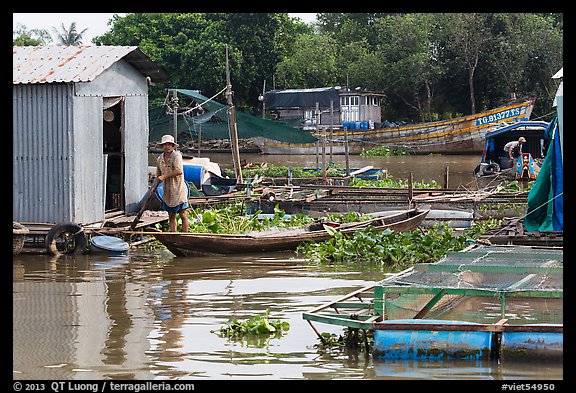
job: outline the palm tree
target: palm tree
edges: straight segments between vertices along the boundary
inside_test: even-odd
[[[77,46],[82,44],[82,35],[88,30],[87,28],[78,33],[76,29],[76,23],[72,22],[69,29],[67,29],[62,22],[60,33],[55,27],[53,29],[57,36],[61,44],[67,46]]]

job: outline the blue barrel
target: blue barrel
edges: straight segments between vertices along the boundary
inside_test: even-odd
[[[90,241],[90,248],[92,252],[101,253],[107,253],[113,255],[122,255],[126,253],[130,248],[129,244],[123,240],[119,238],[112,236],[94,236]]]
[[[528,360],[534,360],[539,359],[544,360],[563,359],[563,333],[545,332],[503,332],[501,341],[500,354],[503,359]]]
[[[381,359],[407,359],[430,360],[467,359],[489,359],[492,346],[492,333],[484,331],[420,330],[412,330],[409,326],[404,330],[386,329],[385,324],[436,324],[451,325],[455,324],[480,325],[476,323],[457,321],[410,319],[392,320],[382,322],[374,332],[374,338],[373,357]]]
[[[201,189],[201,185],[204,172],[204,167],[199,165],[195,165],[185,164],[183,167],[184,177],[187,182],[191,182],[197,187],[195,188]]]

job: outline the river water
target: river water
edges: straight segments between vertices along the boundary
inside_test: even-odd
[[[357,265],[344,267],[320,266],[299,258],[294,252],[234,256],[177,258],[164,248],[148,244],[121,256],[90,254],[72,257],[57,257],[21,254],[13,257],[13,378],[17,380],[229,380],[450,380],[563,380],[563,366],[557,363],[494,361],[387,361],[374,359],[369,353],[354,351],[321,351],[314,346],[320,343],[315,332],[302,317],[302,313],[363,287],[375,284],[385,276],[381,270]],[[231,319],[243,320],[258,314],[263,315],[268,309],[272,320],[280,319],[289,323],[290,329],[283,336],[234,341],[216,334]],[[417,179],[425,175],[438,177],[429,163],[432,159],[440,170],[448,163],[451,175],[461,173],[464,179],[476,164],[476,158],[453,156],[425,156],[383,161],[375,166],[394,164],[400,179],[409,167]],[[343,328],[315,323],[319,332],[342,334]],[[250,162],[273,162],[272,157],[254,155]],[[292,157],[273,156],[274,161],[288,166]],[[372,160],[355,160],[352,165],[362,167]],[[218,154],[211,160],[220,163]]]
[[[350,155],[348,159],[351,170],[357,169],[369,166],[386,170],[389,175],[396,179],[408,179],[411,172],[415,182],[424,181],[429,184],[432,179],[443,186],[446,171],[448,167],[448,184],[450,188],[464,187],[468,189],[478,189],[478,180],[473,174],[474,168],[480,163],[481,155],[419,155],[397,156],[363,157],[356,155]],[[346,168],[346,157],[342,155],[333,155],[331,160],[328,152],[325,156],[319,155],[268,155],[253,153],[240,153],[240,160],[253,164],[267,163],[273,165],[322,169],[324,165],[329,166],[330,162],[340,168]],[[219,164],[221,168],[233,169],[233,162],[231,154],[225,153],[207,153],[200,156],[207,157],[212,161]],[[149,154],[149,165],[155,166],[157,154]],[[186,155],[199,157],[195,154],[187,153]]]

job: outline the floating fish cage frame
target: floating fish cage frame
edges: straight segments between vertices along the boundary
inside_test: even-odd
[[[366,338],[368,331],[372,331],[374,336],[372,353],[375,358],[388,359],[479,359],[512,358],[563,359],[563,249],[522,246],[474,246],[462,251],[450,253],[441,261],[428,264],[418,264],[400,273],[392,275],[378,284],[359,289],[335,301],[318,307],[303,315],[322,341],[325,341],[312,322],[318,322],[363,331]]]

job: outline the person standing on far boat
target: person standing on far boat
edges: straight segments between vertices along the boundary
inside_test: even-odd
[[[524,137],[520,137],[517,141],[513,141],[509,142],[504,146],[504,150],[508,153],[510,159],[513,160],[520,156],[522,153],[522,147],[526,140]]]
[[[156,144],[157,147],[162,148],[163,152],[157,159],[157,167],[156,176],[158,182],[163,182],[163,195],[161,199],[161,208],[168,212],[170,231],[177,232],[177,226],[176,215],[179,214],[182,221],[182,231],[187,233],[189,228],[187,211],[188,207],[188,187],[185,180],[184,175],[182,155],[179,151],[175,150],[179,145],[174,140],[173,135],[163,135],[161,142]]]

